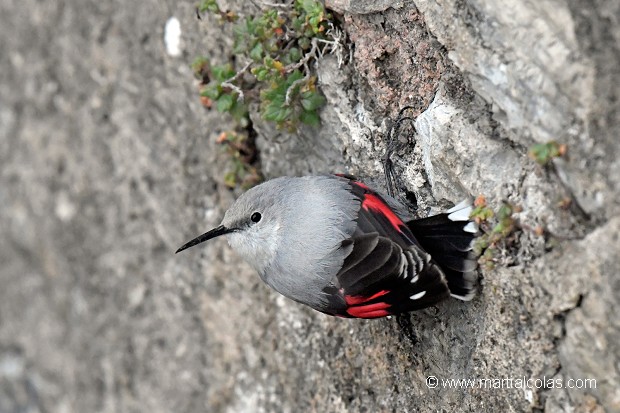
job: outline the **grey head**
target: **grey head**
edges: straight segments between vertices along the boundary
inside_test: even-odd
[[[200,236],[181,247],[177,252],[220,235],[226,235],[232,248],[248,262],[259,274],[263,281],[285,296],[320,310],[328,303],[323,289],[331,283],[349,252],[341,248],[342,241],[350,237],[355,230],[360,201],[351,194],[347,180],[329,176],[308,176],[299,178],[284,177],[271,180],[255,187],[240,196],[225,214],[220,226]]]

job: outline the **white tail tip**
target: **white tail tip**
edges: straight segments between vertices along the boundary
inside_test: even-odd
[[[473,222],[469,222],[463,229],[463,231],[475,234],[476,233],[477,233],[479,229],[477,224],[476,223],[472,221]]]
[[[451,221],[470,221],[470,215],[472,211],[472,203],[470,199],[465,199],[446,212],[449,214],[448,217]]]

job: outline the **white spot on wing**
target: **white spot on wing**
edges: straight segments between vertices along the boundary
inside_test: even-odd
[[[417,275],[413,277],[410,282],[412,284],[418,281],[419,277],[419,275]]]
[[[180,55],[181,53],[180,45],[181,41],[181,29],[179,20],[175,17],[170,17],[167,21],[165,26],[164,35],[164,40],[166,51],[170,56],[175,57]]]
[[[416,272],[420,271],[419,265],[420,259],[419,255],[414,251],[416,250],[408,250],[407,253],[411,263],[415,265],[414,266],[413,271]],[[415,258],[414,260],[414,256],[415,254]]]
[[[405,271],[407,264],[407,260],[404,253],[402,251],[401,254],[401,264],[399,270],[399,275],[405,277],[405,279],[407,275],[407,271]]]
[[[422,298],[426,293],[426,291],[422,291],[420,292],[410,296],[411,301],[412,300],[416,300]]]

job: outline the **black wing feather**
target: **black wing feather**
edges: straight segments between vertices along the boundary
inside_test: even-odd
[[[356,295],[363,294],[365,289],[390,274],[390,270],[400,263],[398,257],[394,252],[393,244],[390,240],[383,237],[379,237],[377,233],[373,233],[371,240],[367,235],[354,240],[353,252],[357,248],[367,250],[366,244],[375,243],[375,248],[368,252],[366,256],[355,265],[350,267],[344,271],[340,271],[337,276],[340,284],[345,290],[348,295]]]
[[[376,233],[370,233],[368,234],[363,234],[355,238],[343,241],[343,244],[354,245],[349,255],[345,259],[339,274],[346,273],[351,268],[357,265],[373,251],[379,241]]]

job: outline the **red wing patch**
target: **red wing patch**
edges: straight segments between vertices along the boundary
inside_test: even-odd
[[[388,293],[390,291],[386,290],[383,290],[369,297],[361,296],[359,296],[345,295],[345,300],[347,304],[347,305],[354,306],[352,305],[357,305],[371,301]]]
[[[349,306],[346,311],[351,317],[366,318],[377,318],[386,316],[390,314],[390,312],[386,310],[392,305],[384,302],[379,302],[371,304],[363,304],[369,302],[388,293],[388,290],[383,290],[369,297],[345,295],[344,297],[347,304]]]
[[[362,206],[366,211],[371,210],[385,217],[389,221],[393,228],[402,233],[401,226],[406,226],[403,222],[391,209],[382,198],[373,192],[368,186],[361,182],[353,180],[351,183],[363,189],[364,191]]]
[[[354,317],[361,318],[373,318],[384,317],[391,314],[386,309],[390,307],[390,304],[381,302],[378,303],[360,306],[351,307],[346,310],[348,314]]]
[[[394,228],[402,233],[401,226],[405,226],[402,220],[377,196],[371,193],[367,193],[364,195],[364,199],[361,206],[367,210],[371,209],[381,214],[386,217]]]
[[[351,183],[352,184],[362,188],[366,191],[372,192],[371,191],[371,190],[368,186],[361,182],[354,179],[353,179]]]

